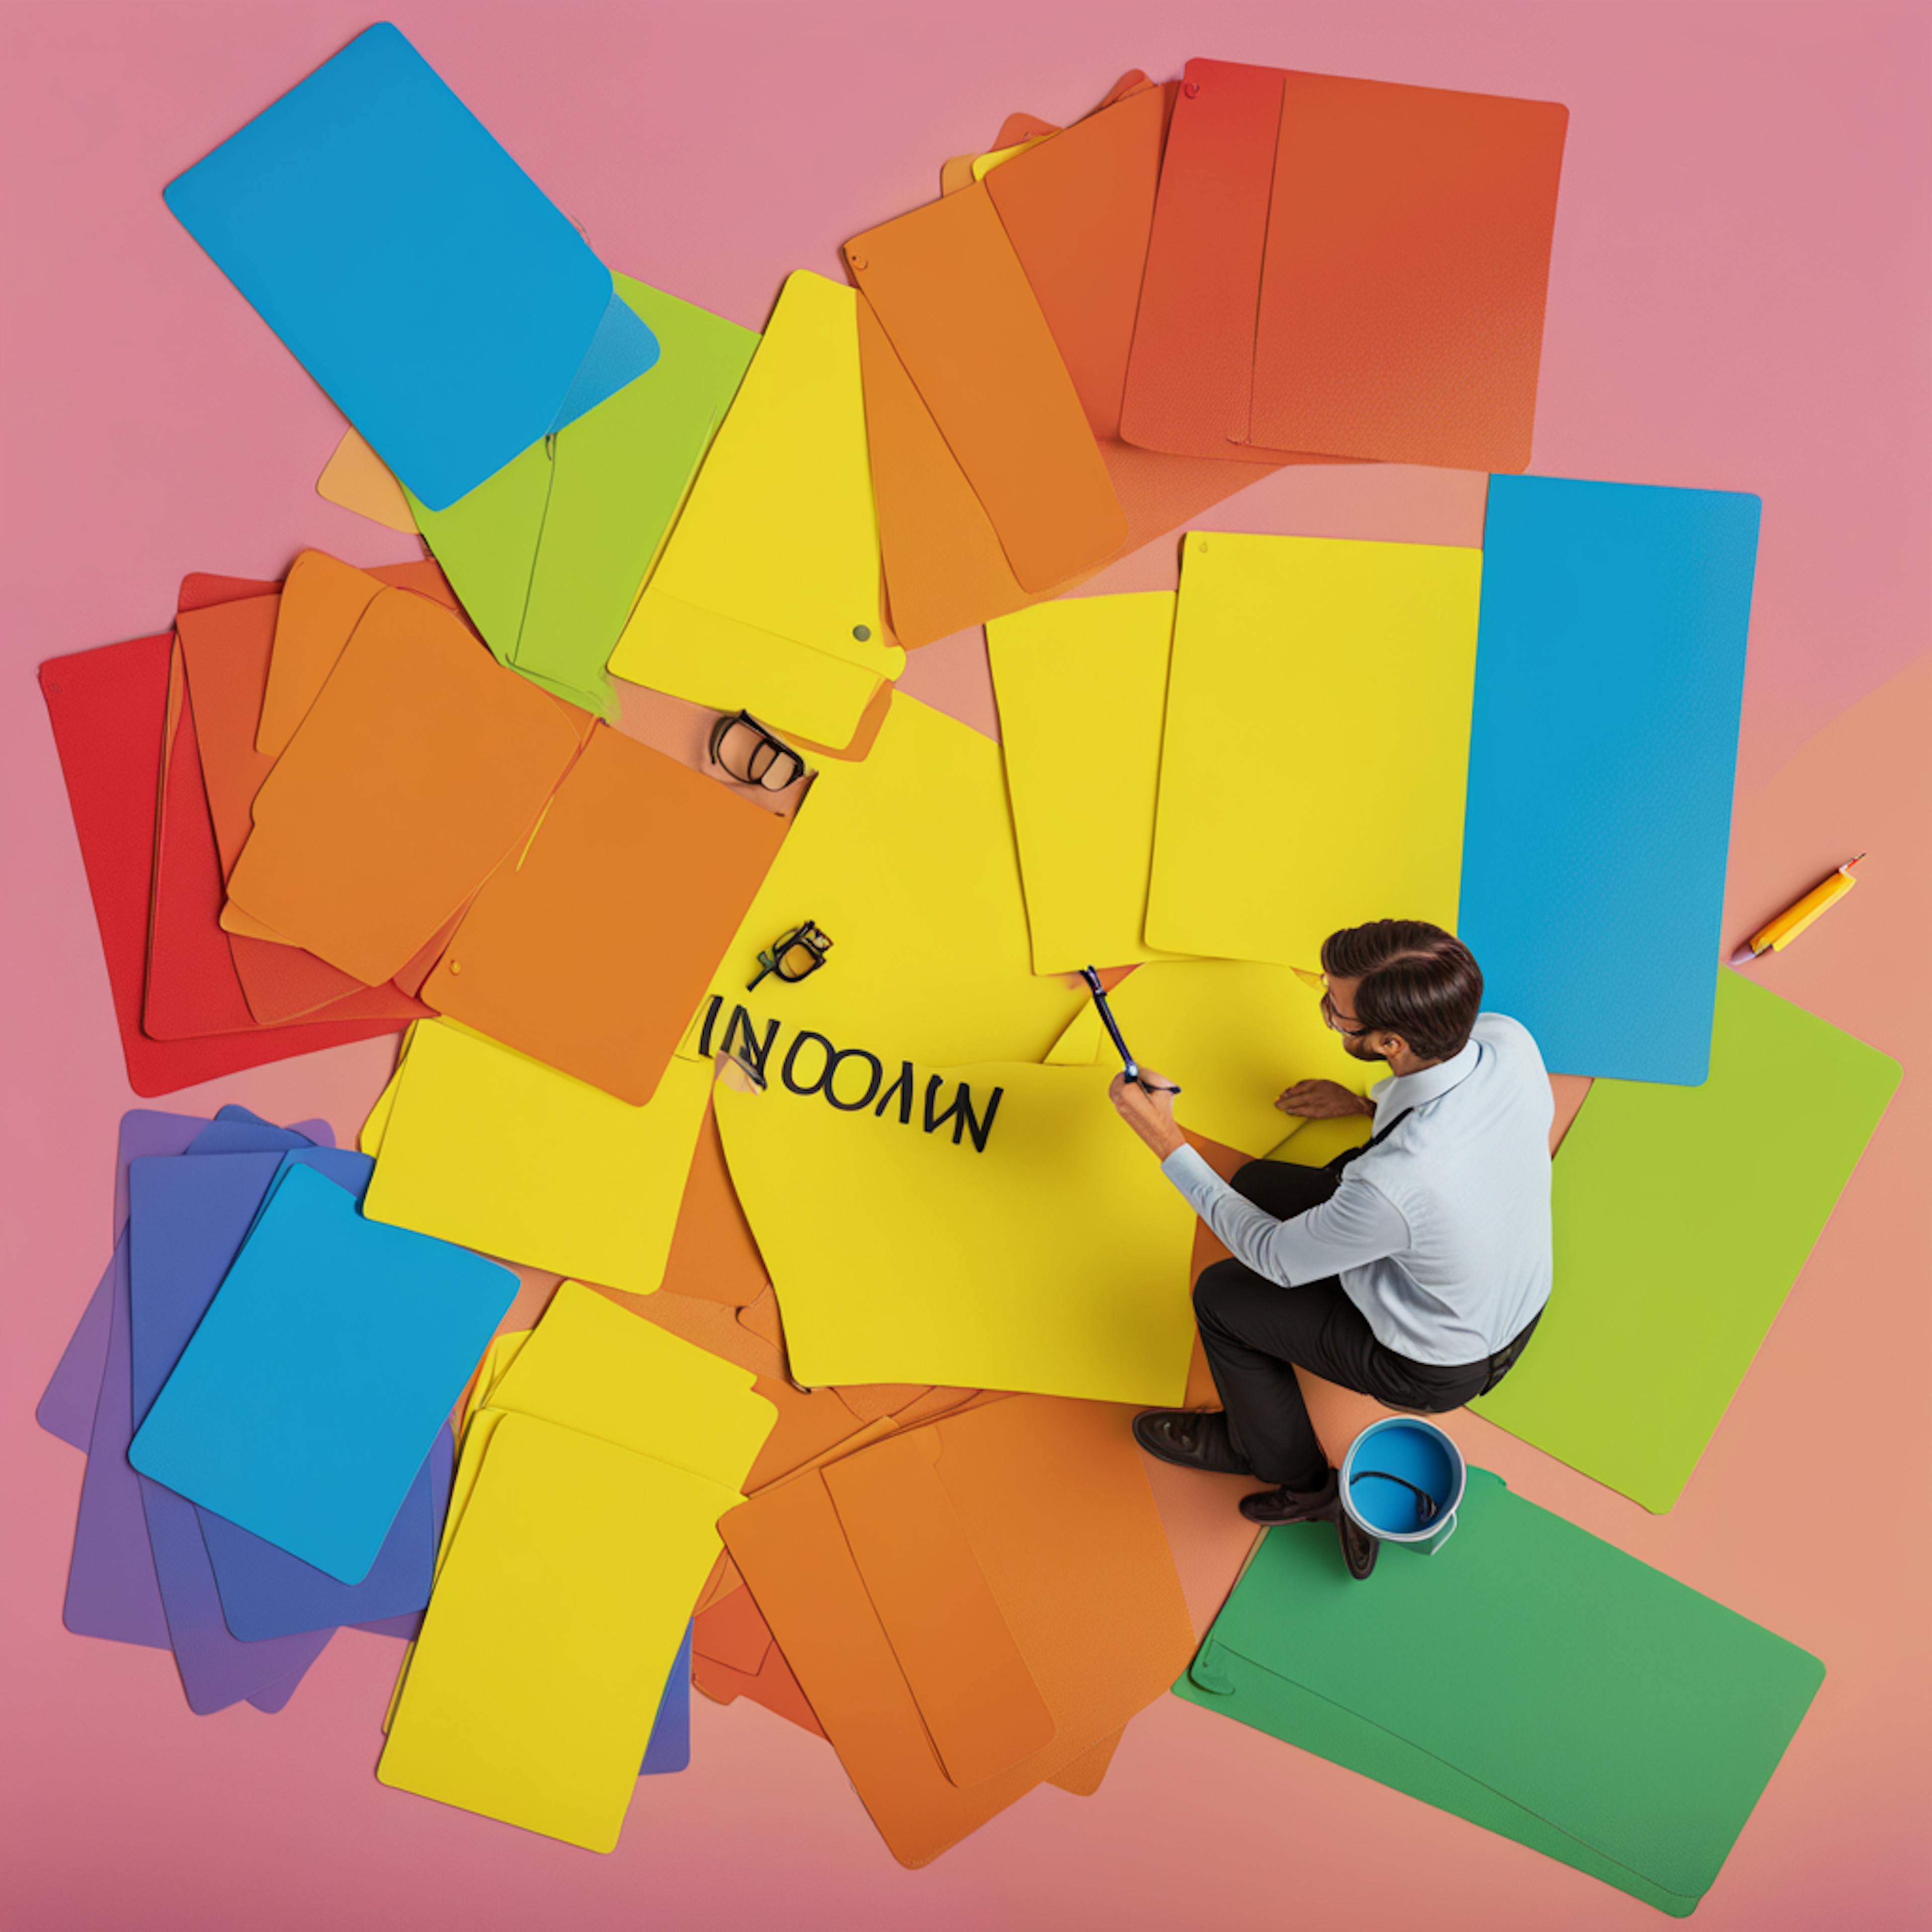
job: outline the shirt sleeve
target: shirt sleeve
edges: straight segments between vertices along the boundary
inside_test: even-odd
[[[1400,1210],[1372,1183],[1346,1176],[1330,1200],[1285,1222],[1268,1215],[1222,1181],[1193,1148],[1183,1146],[1162,1162],[1163,1172],[1235,1258],[1269,1280],[1289,1288],[1341,1274],[1342,1270],[1407,1252],[1410,1230]]]

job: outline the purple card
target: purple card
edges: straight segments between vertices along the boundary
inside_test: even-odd
[[[128,1246],[124,1233],[106,1276],[109,1306],[105,1351],[86,1441],[88,1452],[63,1615],[68,1628],[80,1634],[161,1648],[170,1645],[137,1477],[127,1457],[134,1430]],[[242,1109],[214,1124],[194,1124],[197,1134],[214,1134],[221,1144],[243,1132],[257,1145],[278,1148],[308,1144],[301,1134],[236,1118]],[[142,1112],[130,1115],[130,1146],[176,1144],[180,1118]],[[58,1372],[65,1387],[68,1357]]]
[[[640,1775],[650,1775],[677,1772],[687,1768],[690,1761],[691,1656],[694,1626],[688,1624],[661,1697],[640,1767]]]
[[[112,1306],[111,1262],[88,1303],[36,1408],[39,1426],[86,1453],[107,1356]],[[332,1132],[326,1121],[304,1122],[291,1130],[276,1129],[238,1106],[220,1108],[214,1121],[148,1110],[131,1110],[122,1118],[116,1166],[112,1239],[118,1242],[128,1218],[128,1171],[133,1159],[184,1154],[202,1134],[224,1130],[202,1152],[243,1150],[224,1144],[232,1138],[225,1130],[238,1124],[279,1134],[292,1133],[309,1143],[332,1147]],[[264,1144],[257,1137],[248,1143],[251,1149]]]
[[[109,1273],[110,1316],[105,1366],[92,1420],[63,1612],[65,1626],[75,1634],[166,1649],[170,1643],[146,1528],[138,1478],[127,1460],[133,1432],[127,1236],[116,1244]]]
[[[107,1358],[112,1310],[113,1266],[112,1261],[88,1303],[36,1408],[39,1426],[86,1453]],[[112,1240],[118,1244],[127,1220],[128,1171],[133,1159],[182,1154],[211,1121],[148,1110],[132,1110],[122,1117],[117,1155]]]

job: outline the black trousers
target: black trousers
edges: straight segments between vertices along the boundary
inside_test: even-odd
[[[1465,1366],[1418,1364],[1383,1346],[1334,1276],[1287,1289],[1230,1258],[1204,1270],[1193,1293],[1199,1331],[1235,1449],[1262,1480],[1298,1490],[1316,1490],[1325,1480],[1329,1466],[1300,1393],[1294,1364],[1399,1409],[1439,1413],[1457,1408],[1493,1387],[1515,1360],[1536,1325],[1534,1320],[1497,1355]],[[1276,1219],[1288,1219],[1328,1199],[1340,1183],[1340,1172],[1258,1160],[1241,1168],[1231,1184],[1244,1197]]]

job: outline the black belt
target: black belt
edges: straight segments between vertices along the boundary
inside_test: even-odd
[[[1486,1394],[1495,1387],[1515,1364],[1527,1346],[1540,1321],[1540,1310],[1517,1334],[1489,1359],[1489,1372],[1482,1393]]]
[[[1527,1346],[1540,1318],[1540,1310],[1516,1335],[1488,1359],[1486,1378],[1481,1394],[1489,1394],[1515,1364]],[[1327,1163],[1326,1172],[1339,1175],[1352,1162],[1386,1139],[1414,1109],[1406,1108],[1360,1147],[1348,1149]]]

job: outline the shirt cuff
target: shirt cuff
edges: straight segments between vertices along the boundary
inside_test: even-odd
[[[1161,1172],[1190,1201],[1198,1202],[1210,1196],[1225,1184],[1199,1153],[1191,1146],[1184,1145],[1167,1156],[1161,1163]]]

